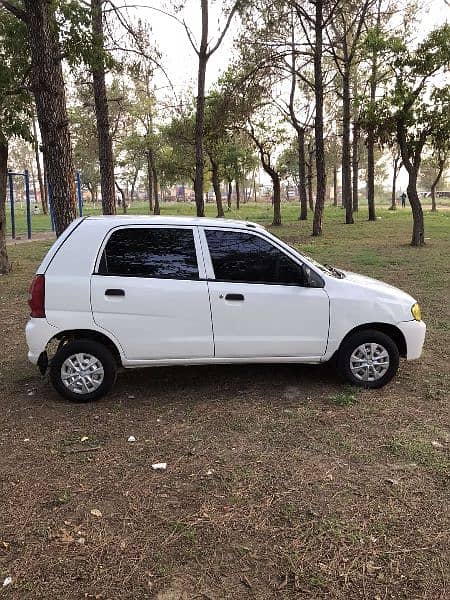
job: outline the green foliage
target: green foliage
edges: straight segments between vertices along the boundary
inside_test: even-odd
[[[386,60],[391,60],[394,70],[393,84],[388,86],[383,97],[375,103],[367,103],[363,111],[361,121],[364,127],[370,124],[375,126],[378,138],[382,144],[393,146],[395,142],[401,143],[406,168],[420,163],[421,152],[426,141],[430,140],[433,145],[446,144],[450,134],[450,86],[437,87],[435,76],[444,70],[450,62],[450,25],[446,24],[431,32],[414,51],[409,49],[404,41],[396,37],[383,39],[370,32],[366,41],[373,48],[385,54]]]
[[[57,0],[55,3],[55,16],[64,57],[70,66],[74,67],[84,63],[89,65],[97,60],[100,52],[105,56],[103,49],[98,46],[92,38],[90,8],[82,2],[75,0]]]
[[[27,40],[26,25],[2,9],[0,13],[0,135],[5,141],[15,136],[31,140],[29,125],[31,110],[31,99],[28,80],[30,65]]]
[[[280,175],[284,179],[292,179],[296,185],[298,184],[299,172],[299,164],[297,144],[294,139],[289,146],[282,151],[277,160],[277,169]]]

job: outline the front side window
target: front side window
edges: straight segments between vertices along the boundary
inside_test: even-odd
[[[277,284],[290,284],[301,285],[303,280],[302,268],[277,248],[267,241],[255,235],[235,231],[205,230],[206,236],[216,279],[222,281]]]
[[[172,228],[123,228],[113,232],[104,249],[99,267],[99,274],[106,275],[131,276],[138,277],[180,279],[199,279],[199,273],[193,233],[192,229]]]

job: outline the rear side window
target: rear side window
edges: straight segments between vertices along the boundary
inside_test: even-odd
[[[216,280],[236,282],[279,284],[287,285],[292,284],[301,285],[303,277],[302,268],[277,248],[267,241],[255,235],[238,232],[217,230],[206,230],[206,236],[213,266]]]
[[[193,233],[192,229],[172,228],[129,228],[127,229],[120,229],[113,232],[104,249],[99,267],[99,274],[106,275],[177,279],[199,279],[199,273]]]

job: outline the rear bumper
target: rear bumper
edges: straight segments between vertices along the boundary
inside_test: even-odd
[[[49,340],[55,336],[58,331],[57,328],[49,324],[45,318],[30,318],[26,326],[25,332],[28,348],[28,359],[32,364],[37,365],[41,355],[46,349]]]
[[[398,328],[402,331],[406,341],[407,351],[407,360],[413,360],[417,359],[421,356],[425,338],[426,330],[426,324],[422,321],[410,320],[412,321],[402,322],[398,324]]]

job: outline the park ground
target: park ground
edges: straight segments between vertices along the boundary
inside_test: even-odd
[[[354,226],[343,225],[343,210],[327,208],[323,238],[310,237],[311,224],[297,221],[297,207],[284,208],[284,224],[274,233],[319,260],[382,279],[408,291],[421,302],[428,333],[422,360],[402,364],[397,378],[382,390],[360,391],[344,386],[329,366],[225,366],[153,369],[124,372],[107,398],[89,405],[73,405],[61,399],[27,362],[23,330],[28,312],[26,301],[28,284],[50,241],[8,246],[14,270],[0,279],[0,599],[112,599],[203,600],[289,598],[442,600],[449,597],[449,502],[450,448],[448,347],[450,327],[449,300],[450,212],[426,213],[426,247],[410,248],[411,212],[379,210],[379,221],[369,223],[363,210]],[[270,224],[271,207],[260,205],[229,214]],[[151,464],[162,461],[168,464],[166,472],[153,472]],[[193,208],[177,204],[176,210],[190,212]],[[6,576],[13,581],[2,589]],[[175,208],[163,206],[164,214]],[[137,442],[126,442],[131,434]]]

